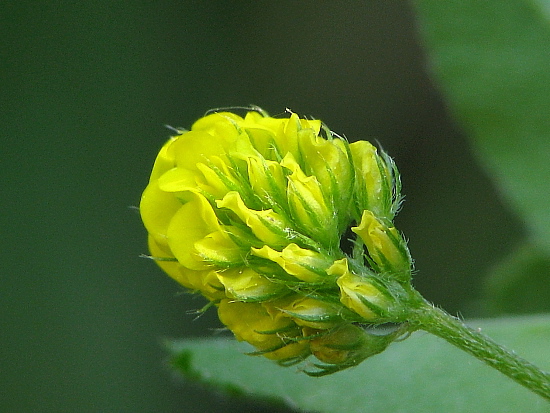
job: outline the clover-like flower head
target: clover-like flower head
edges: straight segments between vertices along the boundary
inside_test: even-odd
[[[301,361],[313,354],[321,363],[313,374],[326,374],[357,364],[365,358],[384,349],[397,336],[374,334],[364,329],[365,325],[404,321],[406,312],[401,293],[409,287],[411,260],[405,241],[392,224],[401,200],[399,174],[391,158],[366,141],[350,143],[334,134],[318,120],[304,119],[293,113],[283,118],[272,118],[258,108],[252,108],[244,117],[228,112],[211,113],[200,119],[188,130],[172,138],[160,149],[140,205],[141,216],[149,235],[150,253],[162,269],[187,289],[201,294],[217,307],[220,320],[233,332],[237,339],[246,341],[256,348],[255,352],[286,365]],[[349,251],[341,249],[347,244],[352,246]],[[357,238],[348,240],[355,233]]]

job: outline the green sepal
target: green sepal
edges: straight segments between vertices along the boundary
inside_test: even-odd
[[[281,286],[281,289],[275,292],[267,294],[255,296],[250,296],[232,293],[235,299],[242,302],[251,303],[260,303],[272,300],[283,296],[287,294],[286,289]]]
[[[375,305],[371,302],[361,295],[357,295],[360,300],[362,304],[363,304],[370,310],[377,315],[377,316],[381,323],[383,318],[387,317],[387,312],[383,309]]]
[[[245,355],[254,356],[258,356],[267,354],[281,349],[292,343],[292,341],[288,342],[286,342],[282,341],[279,345],[271,347],[267,349],[263,350],[258,350],[250,352],[246,352],[244,353]]]
[[[337,350],[355,350],[360,348],[362,343],[359,340],[357,343],[347,344],[325,344],[322,346],[329,348]]]
[[[174,257],[158,257],[144,254],[140,254],[139,257],[142,258],[150,259],[151,260],[161,262],[177,262],[177,259]]]
[[[269,187],[270,192],[263,193],[261,197],[255,193],[254,194],[257,199],[266,207],[261,209],[273,209],[273,211],[279,214],[288,221],[290,217],[290,211],[287,199],[286,188],[282,192],[280,187],[271,173],[265,163],[266,159],[262,156],[258,155],[264,167],[265,173]],[[280,168],[285,178],[292,173],[285,168]],[[272,139],[271,148],[275,145],[274,141]],[[264,199],[268,201],[268,205],[265,205]]]
[[[305,353],[304,355],[296,357],[280,360],[276,361],[278,362],[276,363],[282,367],[291,367],[297,365],[301,363],[309,357],[310,355],[309,353]]]
[[[399,329],[386,335],[377,335],[369,333],[365,331],[363,338],[356,343],[348,345],[328,344],[324,344],[324,347],[331,348],[338,350],[348,350],[353,352],[346,362],[337,364],[317,363],[312,365],[319,370],[315,371],[307,370],[303,371],[308,375],[314,377],[319,377],[335,373],[342,370],[358,365],[366,359],[382,352],[397,338],[403,336],[403,332]]]
[[[338,314],[330,315],[321,315],[317,316],[313,315],[302,314],[295,312],[289,310],[281,309],[282,312],[294,318],[308,322],[314,322],[327,323],[337,321],[342,319]]]
[[[197,316],[197,318],[203,314],[209,309],[215,306],[216,304],[219,300],[215,301],[210,301],[202,307],[200,309],[194,310],[190,310],[186,313],[191,314],[196,314]],[[199,292],[198,290],[197,293]]]

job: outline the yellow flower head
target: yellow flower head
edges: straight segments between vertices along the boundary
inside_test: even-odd
[[[366,142],[349,143],[333,134],[318,120],[303,119],[291,112],[285,118],[274,118],[255,108],[242,117],[230,112],[211,113],[198,120],[189,130],[169,139],[159,152],[140,204],[141,217],[148,232],[151,256],[165,272],[187,289],[201,294],[218,307],[219,318],[238,338],[251,344],[261,354],[284,364],[302,360],[312,353],[325,365],[320,370],[330,372],[348,367],[372,352],[372,342],[357,324],[400,320],[402,310],[391,285],[407,282],[411,267],[406,245],[391,223],[399,204],[399,176],[391,159]],[[342,239],[351,236],[350,228],[357,234],[352,251],[342,251]],[[395,280],[386,277],[396,273]]]

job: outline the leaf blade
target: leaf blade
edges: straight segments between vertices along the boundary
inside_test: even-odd
[[[442,89],[451,109],[468,133],[476,153],[492,175],[512,206],[525,220],[529,235],[537,245],[543,246],[550,254],[550,215],[547,208],[550,203],[550,161],[550,70],[550,2],[542,0],[490,0],[481,2],[473,0],[459,1],[417,0],[415,3],[432,70]]]
[[[181,373],[187,378],[201,381],[217,388],[225,389],[252,397],[283,401],[292,407],[306,411],[331,412],[407,412],[414,413],[479,411],[501,413],[527,411],[535,413],[549,411],[547,402],[475,359],[437,338],[428,334],[416,333],[402,343],[395,343],[383,353],[364,362],[358,367],[323,378],[310,378],[292,368],[283,368],[264,358],[244,356],[245,351],[240,343],[226,339],[174,341],[169,344],[172,362],[183,354],[189,364]],[[476,321],[473,326],[480,326],[494,338],[517,350],[524,357],[546,369],[550,368],[550,315]]]

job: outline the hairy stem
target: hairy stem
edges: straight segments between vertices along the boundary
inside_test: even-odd
[[[549,400],[550,400],[550,374],[543,371],[534,365],[498,344],[480,332],[467,327],[463,322],[422,299],[414,314],[411,324],[415,328],[424,330],[444,339],[459,348],[473,355],[487,364],[534,392]]]

